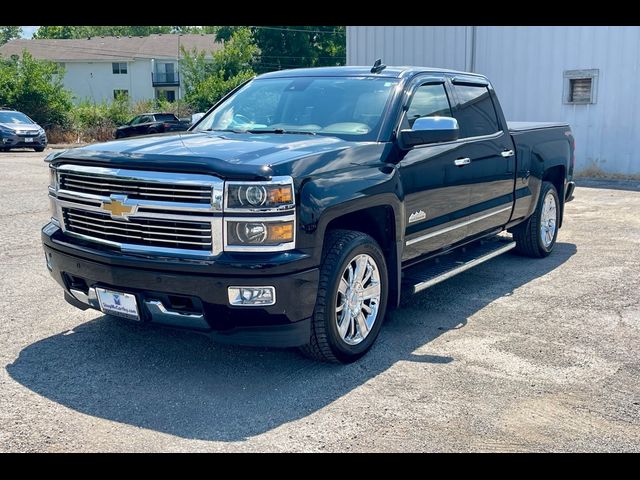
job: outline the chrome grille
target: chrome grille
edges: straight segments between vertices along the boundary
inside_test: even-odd
[[[111,220],[110,215],[101,213],[73,208],[62,208],[63,215],[66,231],[88,236],[98,236],[102,239],[118,243],[125,242],[129,244],[166,248],[176,248],[188,250],[201,250],[210,251],[212,247],[212,232],[211,223],[205,222],[179,221],[171,221],[137,218],[124,221]]]
[[[138,179],[131,179],[110,175],[98,175],[81,172],[61,171],[59,176],[60,188],[66,191],[103,196],[114,194],[127,195],[129,199],[207,204],[211,203],[212,190],[210,186],[202,185],[190,185],[156,182],[145,182]]]
[[[57,188],[50,188],[50,196],[64,233],[70,236],[116,248],[124,252],[166,255],[178,255],[182,257],[208,257],[220,254],[223,249],[222,224],[222,201],[224,181],[212,175],[169,172],[159,172],[67,164],[57,166]]]

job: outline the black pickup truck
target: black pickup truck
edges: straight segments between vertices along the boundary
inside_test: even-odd
[[[197,330],[228,343],[301,348],[308,356],[325,361],[350,362],[362,356],[375,341],[387,310],[399,305],[400,295],[415,293],[511,249],[530,257],[544,257],[552,251],[563,217],[564,205],[573,195],[574,140],[568,124],[507,123],[490,82],[482,75],[426,68],[373,66],[304,69],[266,73],[242,85],[217,103],[190,131],[171,135],[113,141],[49,155],[51,220],[42,230],[46,264],[70,304],[139,321]]]
[[[146,113],[137,116],[132,119],[126,124],[119,127],[115,130],[114,135],[116,139],[128,137],[187,130],[190,126],[188,122],[184,122],[177,118],[175,114],[171,113]]]

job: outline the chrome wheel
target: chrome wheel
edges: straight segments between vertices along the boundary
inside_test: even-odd
[[[366,254],[360,254],[353,258],[348,264],[340,278],[335,310],[337,327],[340,338],[348,345],[356,345],[362,342],[368,335],[377,319],[381,295],[380,274],[378,266],[373,258]]]
[[[556,198],[550,190],[545,197],[542,209],[540,223],[540,233],[542,242],[545,248],[549,248],[552,244],[556,233],[557,217],[557,209]]]

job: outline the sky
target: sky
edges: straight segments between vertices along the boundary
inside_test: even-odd
[[[39,27],[40,26],[21,26],[22,30],[22,38],[32,38],[33,34]]]

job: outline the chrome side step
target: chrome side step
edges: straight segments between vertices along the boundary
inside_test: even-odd
[[[487,261],[512,249],[517,245],[514,241],[502,239],[497,239],[470,246],[465,246],[461,251],[448,254],[430,261],[410,267],[403,273],[403,287],[412,293],[417,293]]]

